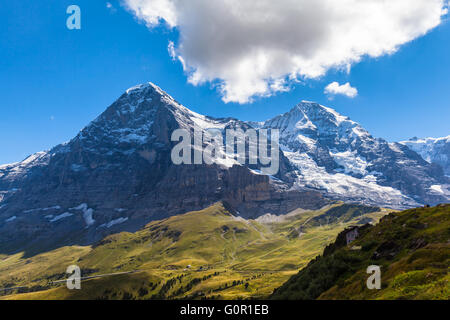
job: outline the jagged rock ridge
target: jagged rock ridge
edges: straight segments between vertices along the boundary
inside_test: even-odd
[[[72,140],[49,151],[37,153],[19,163],[0,166],[0,252],[10,252],[26,247],[30,250],[77,243],[84,244],[92,243],[113,232],[137,230],[150,221],[204,208],[218,201],[225,201],[239,214],[246,218],[254,218],[266,214],[285,214],[297,208],[316,209],[328,203],[332,199],[396,208],[410,207],[425,203],[449,202],[448,181],[439,165],[431,164],[402,144],[389,144],[383,140],[374,138],[358,124],[330,109],[311,102],[302,102],[287,113],[262,123],[243,122],[236,119],[216,119],[195,113],[180,104],[154,84],[149,83],[129,89],[101,115],[86,127]],[[258,166],[242,166],[232,159],[212,165],[173,165],[170,156],[174,143],[170,139],[173,131],[180,128],[203,130],[249,129],[253,127],[280,129],[281,135],[280,172],[274,177],[260,174]],[[430,192],[438,187],[442,188],[442,193]]]
[[[129,89],[101,115],[86,127],[72,140],[49,151],[36,154],[19,163],[0,166],[0,251],[10,252],[25,246],[37,249],[76,243],[88,244],[98,240],[110,233],[121,231],[136,231],[150,221],[204,208],[218,201],[226,201],[245,218],[256,217],[269,212],[283,214],[300,207],[313,209],[322,206],[328,202],[318,191],[301,189],[289,190],[289,185],[278,178],[290,167],[288,160],[282,156],[280,175],[276,178],[259,174],[232,161],[211,165],[174,165],[171,160],[171,151],[175,144],[170,138],[173,131],[180,128],[205,130],[211,128],[223,130],[230,128],[249,128],[248,124],[235,119],[215,119],[197,114],[184,107],[154,84],[146,84]]]

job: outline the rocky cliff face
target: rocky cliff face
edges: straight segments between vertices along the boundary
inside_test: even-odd
[[[301,189],[289,190],[289,185],[278,178],[261,175],[231,159],[222,163],[210,165],[174,165],[171,160],[171,151],[175,144],[170,139],[173,131],[180,128],[204,131],[213,128],[223,131],[228,128],[249,128],[246,123],[233,119],[214,119],[197,114],[180,105],[171,97],[152,83],[130,89],[72,140],[49,151],[36,154],[22,162],[0,167],[0,251],[10,252],[27,246],[38,250],[42,247],[78,243],[92,243],[110,233],[125,230],[134,231],[152,220],[164,218],[189,211],[201,209],[221,200],[228,201],[244,218],[255,217],[270,212],[281,214],[300,207],[314,209],[327,203],[320,193]],[[283,172],[291,170],[289,161],[282,156],[279,178],[283,178]]]
[[[225,201],[240,215],[246,218],[254,218],[266,214],[284,214],[298,208],[317,209],[335,199],[388,207],[399,208],[450,201],[450,193],[447,188],[448,178],[444,176],[441,168],[422,159],[418,154],[401,144],[389,144],[383,140],[374,138],[358,124],[328,108],[309,102],[303,102],[288,112],[264,123],[248,123],[233,119],[216,119],[195,113],[181,105],[156,85],[144,84],[130,89],[73,139],[48,151],[35,154],[19,163],[0,166],[0,252],[12,252],[21,249],[33,250],[71,244],[90,244],[113,232],[137,230],[150,221],[204,208],[218,201]],[[281,133],[280,170],[276,176],[262,175],[260,165],[241,165],[229,156],[213,165],[174,165],[171,159],[171,152],[176,143],[171,141],[173,131],[180,128],[195,131],[208,132],[213,129],[223,133],[226,129],[279,129]]]
[[[439,166],[426,162],[421,156],[400,144],[390,144],[382,139],[376,139],[357,123],[331,109],[315,103],[304,101],[287,113],[259,125],[264,128],[276,128],[281,130],[281,143],[284,153],[296,169],[292,173],[296,180],[295,186],[315,188],[324,191],[329,197],[350,201],[355,201],[373,205],[404,208],[425,203],[436,203],[450,201],[450,193],[446,188],[449,181]],[[431,191],[441,185],[445,190],[442,194]]]
[[[439,138],[427,138],[425,139],[413,138],[408,141],[404,141],[399,143],[408,146],[412,150],[416,152],[421,155],[423,159],[430,163],[433,163],[439,165],[444,169],[444,173],[448,176],[450,176],[450,136]]]

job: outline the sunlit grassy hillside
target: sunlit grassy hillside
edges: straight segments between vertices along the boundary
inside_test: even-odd
[[[166,299],[199,298],[231,299],[264,298],[268,296],[324,249],[347,226],[377,221],[389,211],[374,208],[337,203],[316,211],[298,210],[281,217],[267,215],[257,220],[246,220],[230,213],[221,202],[202,211],[192,212],[149,224],[143,229],[135,233],[121,233],[107,237],[93,247],[66,247],[25,259],[22,254],[0,257],[0,288],[26,286],[22,288],[6,291],[0,298],[9,299]],[[82,268],[82,276],[88,276],[124,272],[132,273],[82,281],[82,289],[70,291],[63,284],[55,285],[50,282],[68,278],[64,271],[72,263]]]
[[[323,256],[317,258],[280,288],[273,295],[273,299],[428,299],[439,299],[446,300],[450,299],[450,204],[431,208],[419,208],[390,214],[382,219],[378,225],[362,230],[359,238],[349,245],[339,239],[325,250]],[[381,290],[368,290],[366,283],[368,277],[367,268],[372,265],[381,267]]]

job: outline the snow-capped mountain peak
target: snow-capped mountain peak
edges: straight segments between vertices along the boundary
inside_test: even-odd
[[[404,196],[413,194],[411,186],[399,182],[408,176],[417,183],[425,184],[427,191],[433,184],[440,184],[429,174],[439,176],[438,172],[430,168],[425,168],[426,164],[416,155],[412,154],[402,145],[391,145],[383,139],[376,139],[358,123],[340,114],[333,109],[310,101],[302,101],[290,111],[265,122],[262,127],[279,129],[281,133],[280,141],[282,149],[289,160],[298,170],[294,175],[298,181],[297,185],[326,190],[330,194],[334,194],[337,198],[395,207],[404,207],[417,205],[424,200],[414,196]],[[446,182],[441,179],[441,184]],[[450,193],[445,196],[450,197]]]
[[[403,144],[390,144],[382,139],[375,139],[360,125],[332,109],[313,102],[303,101],[288,112],[262,123],[245,122],[230,118],[217,119],[199,114],[186,108],[156,85],[147,83],[129,89],[73,139],[46,152],[38,153],[21,162],[0,167],[0,221],[9,221],[0,226],[0,243],[7,243],[12,239],[35,238],[37,229],[40,239],[56,235],[63,239],[66,234],[78,234],[80,228],[85,229],[81,243],[89,243],[102,237],[98,232],[140,228],[150,220],[199,209],[218,201],[226,201],[235,206],[244,216],[253,217],[270,212],[282,214],[298,208],[322,206],[332,199],[396,208],[402,208],[450,201],[449,180],[438,166],[428,163]],[[216,165],[175,165],[171,160],[171,152],[175,144],[170,138],[174,130],[182,128],[190,130],[229,129],[247,129],[251,127],[280,130],[280,173],[275,178],[263,175],[253,166],[237,165],[232,161]]]
[[[282,143],[287,150],[298,151],[315,151],[319,145],[324,144],[332,148],[343,152],[349,148],[354,149],[364,142],[364,140],[371,137],[369,133],[357,123],[341,115],[333,109],[326,107],[314,102],[302,101],[290,111],[265,122],[263,127],[280,129],[281,135]]]
[[[409,140],[400,142],[400,144],[406,145],[412,150],[416,152],[421,155],[423,159],[430,163],[434,163],[441,166],[443,168],[446,175],[450,177],[450,136],[439,138],[426,138],[420,139],[416,137]]]
[[[342,122],[351,120],[349,118],[341,115],[333,109],[324,106],[314,102],[304,100],[295,107],[299,109],[306,115],[315,116],[319,116],[323,119],[331,120],[338,127]]]
[[[149,83],[140,84],[132,87],[126,90],[126,94],[139,93],[147,89],[152,89],[158,92],[162,95],[166,94],[165,93],[160,87],[151,82],[147,82]]]

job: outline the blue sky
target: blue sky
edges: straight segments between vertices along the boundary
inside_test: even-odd
[[[244,120],[262,121],[289,110],[301,100],[312,100],[328,106],[360,123],[375,136],[395,141],[418,137],[445,136],[450,134],[450,23],[446,21],[427,35],[403,46],[395,54],[375,59],[366,58],[352,67],[351,72],[331,70],[323,77],[298,84],[289,92],[280,93],[268,98],[258,98],[251,104],[224,103],[216,89],[210,84],[195,86],[187,83],[187,78],[180,63],[171,59],[167,50],[168,41],[176,41],[179,34],[164,27],[149,29],[115,1],[110,1],[116,10],[106,9],[106,1],[79,0],[37,1],[2,1],[0,12],[0,164],[18,161],[35,152],[43,150],[70,139],[102,112],[129,87],[148,81],[154,82],[184,105],[197,112],[217,117],[234,117]],[[325,86],[334,81],[344,83],[349,82],[358,89],[359,95],[353,99],[337,95],[332,101],[324,92]],[[72,4],[80,5],[82,12],[82,30],[71,30],[66,29],[66,8]]]

